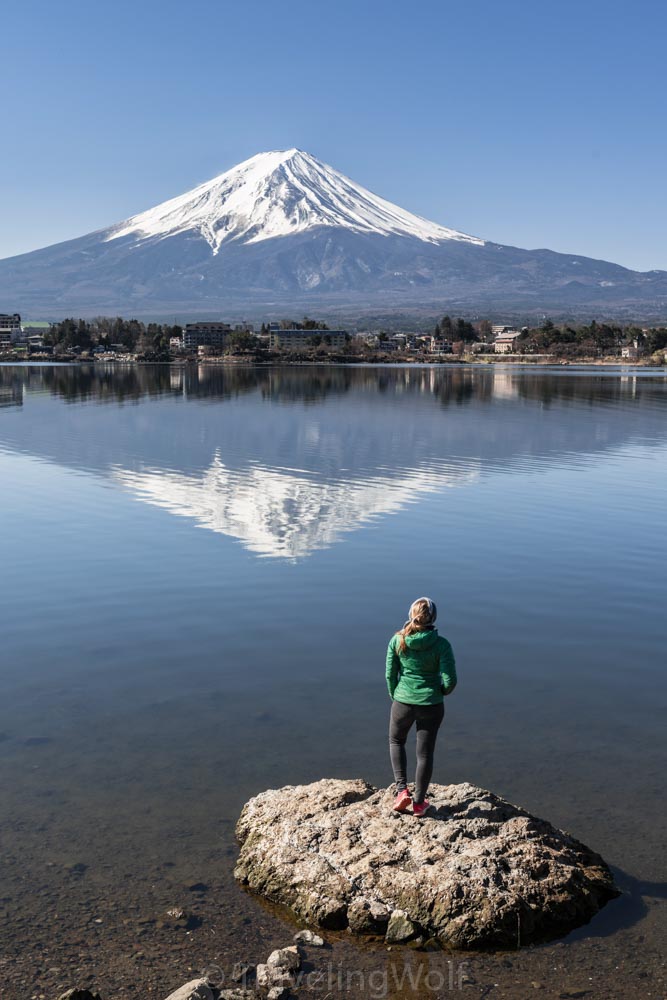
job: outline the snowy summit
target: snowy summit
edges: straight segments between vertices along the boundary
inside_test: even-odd
[[[306,152],[294,149],[260,153],[190,191],[129,219],[107,231],[106,242],[133,235],[138,242],[163,238],[186,232],[197,232],[206,240],[215,255],[224,242],[258,243],[271,238],[290,235],[323,226],[344,228],[353,232],[412,237],[434,245],[452,239],[482,246],[485,241],[439,225],[412,214],[370,192],[335,169]]]

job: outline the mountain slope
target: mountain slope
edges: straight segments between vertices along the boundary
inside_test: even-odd
[[[300,309],[355,314],[376,310],[491,310],[647,317],[667,315],[667,272],[638,273],[608,262],[543,250],[531,251],[496,244],[429,222],[385,201],[306,153],[295,149],[258,155],[185,194],[109,228],[58,245],[0,261],[0,309],[42,316],[101,313],[202,315],[242,313],[249,317]]]

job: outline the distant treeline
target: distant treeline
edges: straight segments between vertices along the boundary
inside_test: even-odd
[[[594,320],[587,324],[555,324],[547,318],[539,327],[521,327],[515,343],[515,352],[530,354],[538,353],[553,354],[563,357],[594,357],[618,354],[623,345],[636,344],[642,353],[649,355],[667,349],[667,327],[641,328],[637,326],[608,323],[599,323]],[[493,339],[491,322],[484,320],[472,323],[460,318],[445,317],[435,325],[433,332],[435,336],[463,346],[480,342],[491,343]]]
[[[636,344],[642,353],[648,356],[667,349],[667,327],[642,328],[635,326],[592,321],[587,324],[556,324],[547,318],[539,327],[521,327],[513,351],[523,354],[551,354],[562,358],[595,357],[619,354],[623,345]],[[168,356],[171,337],[181,337],[183,330],[180,325],[147,323],[134,319],[98,317],[90,320],[68,318],[53,324],[44,335],[45,343],[61,351],[76,347],[86,352],[98,346],[112,350],[117,344],[129,352],[148,358]],[[436,338],[449,341],[457,353],[465,354],[474,343],[491,344],[493,339],[491,322],[487,320],[472,322],[460,317],[452,318],[446,314],[430,331]],[[243,331],[235,331],[230,336],[230,350],[255,350],[260,342],[254,335]],[[285,319],[280,322],[281,328],[327,331],[326,323],[305,316],[299,321]],[[386,330],[379,333],[377,347],[353,339],[350,347],[352,353],[372,353],[381,347],[396,331]],[[261,333],[268,333],[268,325],[262,324]],[[313,347],[317,346],[315,333]]]
[[[112,349],[113,345],[118,345],[132,353],[151,355],[163,354],[169,351],[171,337],[182,337],[183,326],[157,323],[147,323],[134,319],[96,317],[90,320],[70,318],[54,323],[44,335],[45,343],[57,349],[79,348],[85,352],[97,347]],[[298,329],[318,331],[325,331],[329,329],[326,323],[304,316],[300,321],[285,319],[279,322],[282,329]],[[257,338],[244,331],[235,331],[230,334],[230,348],[251,349],[257,345]],[[262,323],[261,332],[268,333],[269,326]]]
[[[461,317],[454,319],[447,315],[436,324],[433,334],[437,338],[446,340],[450,342],[458,342],[469,343],[483,340],[491,336],[492,328],[489,321],[483,320],[475,325]]]
[[[97,317],[90,320],[68,318],[52,324],[44,336],[45,343],[57,348],[78,347],[85,351],[98,346],[112,349],[112,345],[119,345],[133,353],[162,353],[168,351],[170,338],[182,336],[182,327],[178,325],[151,323],[146,324],[136,319]]]
[[[636,343],[639,349],[647,356],[667,348],[667,327],[646,329],[633,326],[623,326],[593,321],[585,325],[557,325],[547,319],[539,328],[523,328],[515,346],[520,353],[552,353],[564,357],[583,357],[613,355],[618,354],[622,346]]]
[[[282,329],[317,330],[325,331],[330,329],[326,323],[304,316],[302,320],[298,321],[287,319],[280,320],[278,325]],[[263,334],[268,334],[270,331],[270,327],[267,323],[262,323],[260,331]]]

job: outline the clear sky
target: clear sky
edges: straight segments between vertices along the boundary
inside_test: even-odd
[[[429,219],[494,241],[531,248],[544,247],[609,259],[638,269],[667,268],[667,74],[665,70],[667,7],[662,0],[457,0],[334,0],[177,0],[5,0],[0,6],[0,127],[0,256],[7,256],[77,236],[120,220],[189,189],[259,151],[297,146],[313,153],[379,194]]]

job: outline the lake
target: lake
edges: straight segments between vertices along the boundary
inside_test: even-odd
[[[562,827],[604,855],[624,894],[566,940],[515,952],[461,956],[392,952],[335,934],[320,961],[360,969],[468,960],[465,996],[659,997],[664,995],[665,912],[664,807],[667,614],[667,377],[664,370],[492,366],[128,367],[0,366],[0,471],[2,514],[0,721],[0,920],[0,997],[56,997],[67,986],[96,984],[105,998],[164,996],[203,968],[261,961],[294,933],[286,917],[244,892],[233,880],[234,824],[243,803],[260,789],[332,776],[365,778],[383,787],[392,780],[385,740],[389,706],[384,679],[384,649],[414,598],[426,594],[438,602],[440,631],[452,641],[460,675],[438,744],[434,781],[479,783]],[[418,996],[404,985],[391,984],[383,996]],[[185,921],[164,915],[174,905],[187,911]],[[324,985],[312,995],[340,995]]]

